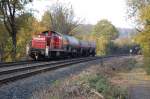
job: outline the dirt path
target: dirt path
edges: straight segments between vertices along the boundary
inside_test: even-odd
[[[134,73],[129,74],[130,80],[129,78],[129,83],[131,84],[128,89],[129,95],[129,97],[127,98],[132,99],[150,99],[150,76],[146,75],[146,73],[141,69],[138,69],[134,70]]]
[[[138,84],[140,85],[134,85],[129,88],[129,95],[128,99],[150,99],[150,85],[142,85]]]
[[[143,68],[136,68],[131,71],[132,72],[127,73],[123,73],[119,74],[123,76],[121,77],[125,77],[123,78],[127,80],[125,81],[128,81],[128,85],[127,83],[128,89],[128,99],[150,99],[150,76],[146,74],[146,73]]]

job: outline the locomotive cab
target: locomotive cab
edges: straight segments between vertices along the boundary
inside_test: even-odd
[[[56,56],[57,53],[58,55],[61,50],[62,52],[62,46],[63,48],[62,43],[63,43],[62,39],[62,35],[53,31],[45,31],[41,33],[37,36],[32,38],[31,45],[30,51],[31,50],[29,55],[34,59],[37,60],[41,58],[46,57],[48,58],[52,56],[50,55]]]

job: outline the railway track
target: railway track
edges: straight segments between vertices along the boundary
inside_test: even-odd
[[[59,61],[45,62],[31,63],[27,64],[26,62],[21,64],[22,63],[16,63],[9,65],[3,64],[3,66],[0,66],[0,85],[6,84],[17,80],[25,78],[31,76],[36,75],[36,74],[52,70],[60,68],[74,64],[80,63],[83,62],[95,60],[101,58],[99,57],[90,57],[86,58],[79,58],[64,60]]]
[[[116,56],[112,55],[113,56],[96,57],[77,58],[64,60],[55,61],[45,62],[33,62],[25,63],[27,62],[20,63],[22,62],[18,63],[14,63],[9,65],[3,64],[3,66],[0,66],[0,86],[4,84],[5,84],[16,81],[17,80],[18,80],[32,76],[40,73],[49,71],[54,70],[60,68],[61,68],[74,64],[90,61],[103,58],[103,59],[113,57],[128,56],[126,55],[118,55]]]

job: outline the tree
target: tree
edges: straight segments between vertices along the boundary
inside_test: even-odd
[[[110,40],[113,40],[117,38],[119,34],[117,29],[116,29],[114,25],[110,24],[112,23],[106,20],[102,20],[100,21],[96,24],[94,28],[94,32],[97,37],[104,36],[106,38]]]
[[[8,36],[8,34],[2,21],[0,21],[0,61],[3,61],[4,60],[4,56],[5,50],[4,50],[6,46],[7,39],[6,39]]]
[[[50,11],[46,11],[42,17],[41,24],[48,30],[52,30],[51,16],[49,15],[51,15]]]
[[[142,13],[140,12],[144,12],[141,10],[145,10],[142,8],[146,8],[149,4],[150,6],[150,0],[126,0],[127,2],[128,7],[127,10],[128,18],[131,20],[133,20],[136,30],[139,32],[143,31],[143,30],[142,26],[146,23],[147,23],[148,20],[140,20],[142,19],[141,16]]]
[[[16,41],[17,30],[16,17],[22,14],[24,10],[24,6],[28,3],[32,1],[33,0],[0,0],[0,15],[2,16],[1,19],[4,23],[7,31],[8,31],[9,34],[12,40],[13,50],[13,54],[12,54],[15,60],[16,53],[16,49],[17,39]]]
[[[61,33],[68,34],[72,34],[74,29],[79,25],[79,21],[76,21],[73,10],[71,6],[72,5],[66,6],[64,4],[56,3],[52,8],[52,9],[46,12],[43,17],[42,23],[46,24],[46,25],[50,25],[49,27],[50,29]],[[49,26],[45,26],[47,27]]]
[[[98,23],[94,26],[93,33],[94,31],[93,35],[95,36],[97,46],[96,49],[97,47],[96,51],[98,55],[105,55],[109,53],[108,51],[110,51],[109,46],[111,42],[111,40],[113,40],[117,38],[119,34],[118,30],[116,29],[114,25],[110,24],[112,23],[107,20],[100,20],[102,21],[98,21]]]
[[[130,1],[128,0],[127,2],[129,9],[130,7],[129,12],[130,17],[132,14],[133,16],[133,18],[138,19],[136,20],[139,24],[135,24],[139,26],[137,27],[141,27],[140,31],[136,31],[138,32],[138,35],[136,35],[135,40],[135,42],[141,45],[142,51],[144,55],[145,66],[148,67],[145,69],[149,72],[147,73],[150,73],[150,12],[149,14],[150,10],[150,0],[130,0]]]
[[[150,0],[143,0],[145,1],[141,0],[143,1],[139,0],[127,0],[127,3],[129,8],[128,12],[129,16],[133,16],[136,20],[137,18],[136,22],[137,20],[139,24],[138,24],[139,26],[137,27],[142,27],[142,30],[136,32],[138,32],[138,35],[136,35],[135,39],[137,43],[140,43],[144,48],[145,43],[148,42],[149,42],[150,32],[150,13],[149,15],[150,9]]]

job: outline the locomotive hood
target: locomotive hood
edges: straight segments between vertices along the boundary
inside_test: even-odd
[[[32,48],[41,49],[45,49],[46,45],[46,37],[44,36],[38,35],[37,37],[33,37],[32,40]]]

